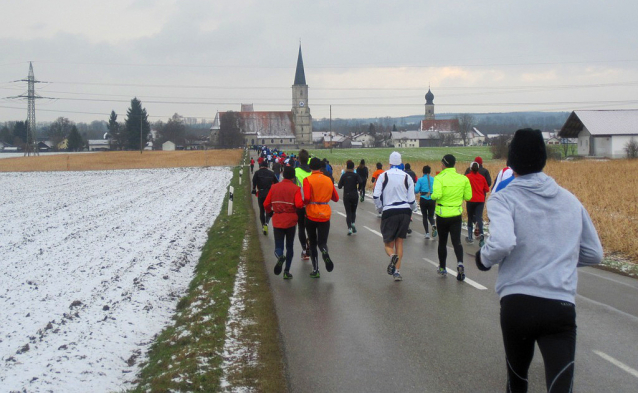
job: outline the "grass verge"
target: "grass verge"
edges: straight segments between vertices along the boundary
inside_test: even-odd
[[[208,238],[186,295],[178,302],[173,325],[166,328],[159,334],[151,348],[138,376],[137,385],[131,392],[193,391],[197,392],[230,391],[243,388],[252,391],[286,391],[286,384],[283,372],[283,356],[280,345],[277,318],[255,226],[247,171],[244,171],[243,185],[238,185],[239,167],[231,183],[235,187],[234,200],[234,212],[232,216],[227,215],[227,199],[222,207],[220,214],[209,231]],[[251,323],[242,323],[241,336],[237,341],[251,344],[243,349],[249,359],[235,367],[231,364],[224,373],[222,365],[229,356],[224,351],[227,324],[236,275],[240,263],[244,264],[246,275],[246,286],[251,289],[243,292],[240,300],[243,305],[237,318]],[[219,385],[222,376],[227,384],[224,388]]]

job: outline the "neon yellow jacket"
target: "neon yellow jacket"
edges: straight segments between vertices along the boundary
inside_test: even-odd
[[[433,190],[431,195],[431,199],[436,200],[437,204],[435,210],[435,214],[441,217],[453,217],[461,215],[463,211],[463,200],[467,201],[472,198],[472,189],[468,178],[461,174],[457,173],[455,168],[446,168],[434,177]]]

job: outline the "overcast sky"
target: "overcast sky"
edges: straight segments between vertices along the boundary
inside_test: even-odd
[[[26,82],[12,82],[27,77],[29,61],[33,62],[36,79],[47,83],[36,84],[36,93],[45,98],[36,102],[37,121],[50,121],[62,115],[76,122],[106,120],[113,109],[123,121],[133,96],[139,98],[153,120],[167,120],[174,112],[187,117],[213,118],[217,111],[240,110],[240,103],[253,103],[256,110],[289,111],[298,49],[301,40],[311,113],[316,119],[329,117],[331,104],[333,118],[423,115],[426,89],[431,85],[436,113],[457,112],[568,111],[579,109],[625,109],[638,107],[638,2],[629,0],[533,1],[429,1],[346,1],[144,0],[78,1],[23,0],[3,3],[0,18],[0,121],[27,119],[27,101],[4,98],[27,93]]]

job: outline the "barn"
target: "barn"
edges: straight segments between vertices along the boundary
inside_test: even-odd
[[[633,139],[638,142],[638,110],[578,110],[572,112],[558,134],[559,138],[577,138],[578,149],[577,154],[583,156],[615,158],[626,158],[625,146]]]

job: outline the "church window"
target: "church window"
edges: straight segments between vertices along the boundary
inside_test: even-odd
[[[271,144],[274,143],[274,139],[271,139]]]

